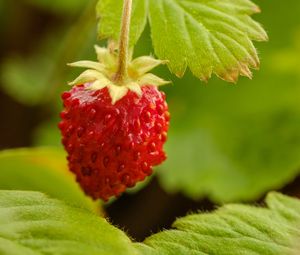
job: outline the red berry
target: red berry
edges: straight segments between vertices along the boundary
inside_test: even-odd
[[[161,164],[166,158],[163,146],[165,142],[169,124],[169,113],[164,94],[154,86],[142,86],[142,96],[130,91],[113,105],[107,88],[96,90],[88,90],[84,84],[72,88],[69,92],[65,92],[62,96],[65,108],[61,116],[62,120],[58,126],[61,130],[63,143],[68,155],[69,169],[77,175],[77,180],[85,192],[93,198],[107,200],[112,196],[118,196],[128,187],[132,187],[139,181],[144,180],[146,176],[151,175],[153,166]]]

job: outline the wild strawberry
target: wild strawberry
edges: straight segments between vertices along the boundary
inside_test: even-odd
[[[59,125],[62,135],[62,142],[68,154],[69,169],[76,174],[77,180],[86,193],[95,199],[100,198],[107,201],[111,196],[118,196],[128,187],[132,187],[139,181],[152,174],[152,167],[161,164],[166,158],[163,146],[166,140],[169,123],[169,114],[164,93],[158,91],[157,86],[167,83],[161,79],[147,72],[162,62],[149,57],[142,57],[132,61],[128,69],[128,78],[125,83],[119,85],[114,83],[112,78],[117,66],[116,53],[100,47],[96,47],[99,62],[81,61],[70,65],[74,66],[91,68],[83,72],[71,85],[77,85],[68,92],[63,93],[62,97],[65,108],[61,114],[62,120]]]

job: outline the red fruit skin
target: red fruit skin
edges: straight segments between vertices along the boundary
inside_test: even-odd
[[[99,90],[86,90],[87,84],[74,87],[69,91],[62,94],[64,109],[61,114],[61,121],[59,125],[62,135],[62,142],[68,154],[69,169],[75,174],[77,180],[86,194],[95,199],[101,198],[106,201],[112,196],[118,196],[129,187],[133,187],[138,181],[142,181],[148,176],[152,174],[152,167],[161,164],[166,158],[163,146],[166,141],[170,115],[164,93],[159,91],[155,86],[142,86],[142,97],[130,91],[121,99],[113,105],[107,88]]]

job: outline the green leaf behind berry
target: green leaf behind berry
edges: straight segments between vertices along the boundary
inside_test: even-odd
[[[168,141],[166,147],[168,159],[163,166],[164,170],[158,173],[163,187],[172,192],[182,192],[188,196],[197,199],[204,196],[208,196],[216,202],[225,202],[256,199],[269,190],[282,188],[286,184],[292,181],[299,173],[300,161],[299,157],[300,149],[300,118],[299,103],[300,88],[291,77],[283,76],[268,72],[261,73],[256,79],[254,84],[250,82],[242,82],[238,89],[214,82],[208,87],[199,87],[199,93],[191,94],[185,91],[192,90],[192,77],[181,82],[187,86],[177,86],[173,94],[169,96],[171,110],[174,114]],[[269,79],[269,83],[265,81]]]
[[[279,72],[282,74],[292,74],[297,75],[299,79],[300,77],[300,27],[299,30],[298,28],[293,36],[293,43],[292,47],[289,47],[281,49],[275,52],[273,57],[268,61],[269,66],[275,71],[273,72]]]

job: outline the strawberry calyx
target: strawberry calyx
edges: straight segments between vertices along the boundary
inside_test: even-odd
[[[106,48],[95,45],[98,62],[90,61],[80,61],[68,64],[70,66],[75,67],[88,68],[74,80],[68,84],[74,86],[84,84],[90,84],[85,88],[92,90],[98,90],[107,87],[112,100],[112,104],[114,104],[126,95],[128,91],[132,91],[139,96],[143,95],[141,87],[146,85],[159,86],[171,83],[149,72],[154,68],[162,64],[166,64],[166,61],[156,59],[150,56],[142,56],[132,60],[130,56],[126,78],[120,82],[116,77],[118,66],[118,55],[116,50],[111,48]]]

